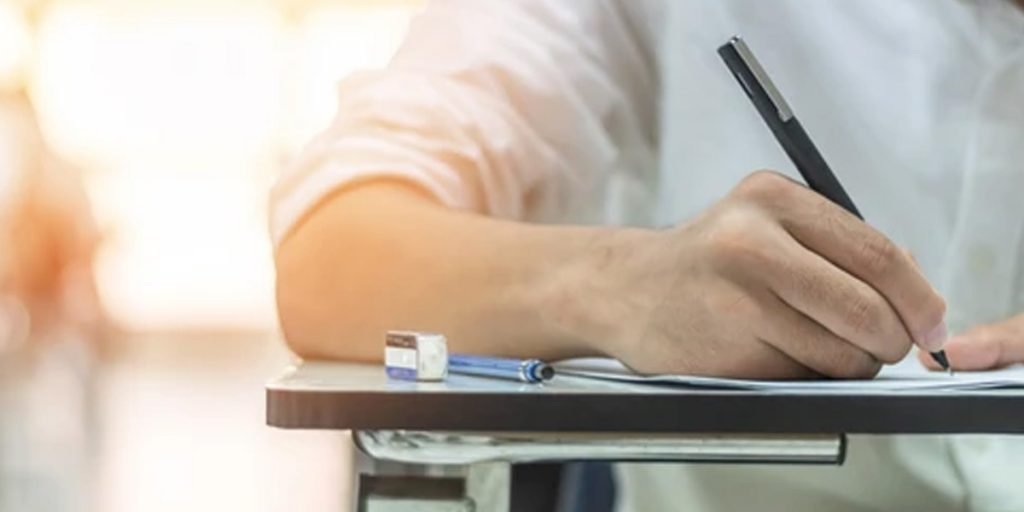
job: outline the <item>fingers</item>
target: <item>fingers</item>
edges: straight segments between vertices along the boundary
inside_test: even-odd
[[[771,296],[763,300],[765,316],[762,318],[767,334],[763,340],[801,364],[821,375],[836,378],[870,378],[877,374],[881,367],[881,362],[865,350],[837,336],[829,330],[794,309],[777,297]]]
[[[795,243],[790,243],[784,263],[766,276],[771,287],[781,300],[838,337],[866,352],[882,363],[894,363],[900,361],[910,350],[912,342],[895,310],[877,291],[815,254],[805,250]]]
[[[975,371],[995,369],[1024,362],[1024,315],[1000,323],[976,327],[960,335],[952,337],[944,348],[952,368],[963,371]],[[939,365],[932,360],[929,354],[922,352],[918,354],[920,361],[929,369],[940,370]]]
[[[911,339],[925,350],[938,350],[946,340],[947,335],[944,321],[945,303],[906,252],[858,218],[816,193],[780,175],[769,173],[754,173],[737,190],[773,213],[784,227],[799,243],[872,288],[892,306]],[[854,321],[867,320],[862,316],[875,310],[873,302],[852,304]]]

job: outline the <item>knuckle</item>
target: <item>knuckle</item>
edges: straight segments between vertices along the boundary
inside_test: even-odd
[[[736,211],[722,214],[710,237],[712,256],[717,260],[729,263],[757,264],[766,262],[770,256],[769,252],[762,240],[757,236],[758,230],[755,222],[749,215]]]
[[[781,195],[785,194],[792,185],[790,180],[777,172],[765,170],[759,170],[747,176],[736,186],[735,191],[739,196],[751,201],[759,203],[765,203],[771,201],[777,201]]]
[[[878,333],[883,316],[881,308],[871,301],[863,298],[851,300],[845,309],[844,316],[845,322],[855,333],[865,335],[874,335]]]
[[[832,295],[834,284],[830,278],[815,272],[800,272],[798,268],[794,268],[793,278],[801,294],[807,299],[814,303],[823,304],[835,303],[836,299]]]
[[[833,234],[845,233],[849,231],[849,224],[851,216],[847,215],[843,209],[835,203],[823,197],[818,196],[811,199],[813,206],[811,209],[815,218],[808,221],[815,222],[822,232]]]
[[[886,276],[896,269],[903,256],[902,250],[892,242],[880,236],[870,238],[862,243],[860,247],[861,261],[863,265],[863,269],[869,276]]]

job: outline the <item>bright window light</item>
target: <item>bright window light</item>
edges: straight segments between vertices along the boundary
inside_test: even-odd
[[[21,15],[11,4],[0,4],[0,89],[12,89],[20,82],[24,81],[31,49],[31,41],[25,19]]]
[[[266,226],[266,198],[270,185],[289,155],[328,123],[335,112],[337,81],[358,68],[383,66],[399,43],[415,5],[402,3],[314,6],[297,17],[268,2],[68,2],[49,5],[39,27],[32,87],[45,131],[60,153],[86,169],[86,185],[101,225],[108,235],[96,264],[103,302],[119,324],[131,330],[226,328],[269,329],[276,325],[273,298],[273,267]]]

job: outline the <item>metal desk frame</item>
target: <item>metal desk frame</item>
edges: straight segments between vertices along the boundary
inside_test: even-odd
[[[1024,390],[1005,390],[949,393],[861,394],[770,393],[747,391],[702,390],[612,383],[560,376],[544,387],[462,376],[450,376],[445,383],[429,384],[388,381],[379,366],[335,363],[308,363],[292,368],[267,386],[267,424],[279,428],[351,430],[356,455],[354,509],[362,512],[429,511],[509,512],[511,464],[587,460],[698,463],[842,464],[846,454],[846,434],[1024,433]]]

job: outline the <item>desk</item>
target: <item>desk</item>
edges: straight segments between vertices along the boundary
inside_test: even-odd
[[[309,362],[292,368],[267,385],[267,424],[278,428],[351,430],[360,455],[356,510],[403,510],[403,505],[418,510],[450,510],[507,511],[510,463],[593,459],[690,462],[841,463],[845,454],[845,434],[1024,433],[1024,390],[889,395],[879,394],[824,395],[809,393],[768,394],[759,392],[710,390],[614,383],[560,375],[542,386],[456,375],[441,383],[414,383],[388,380],[380,366]]]

